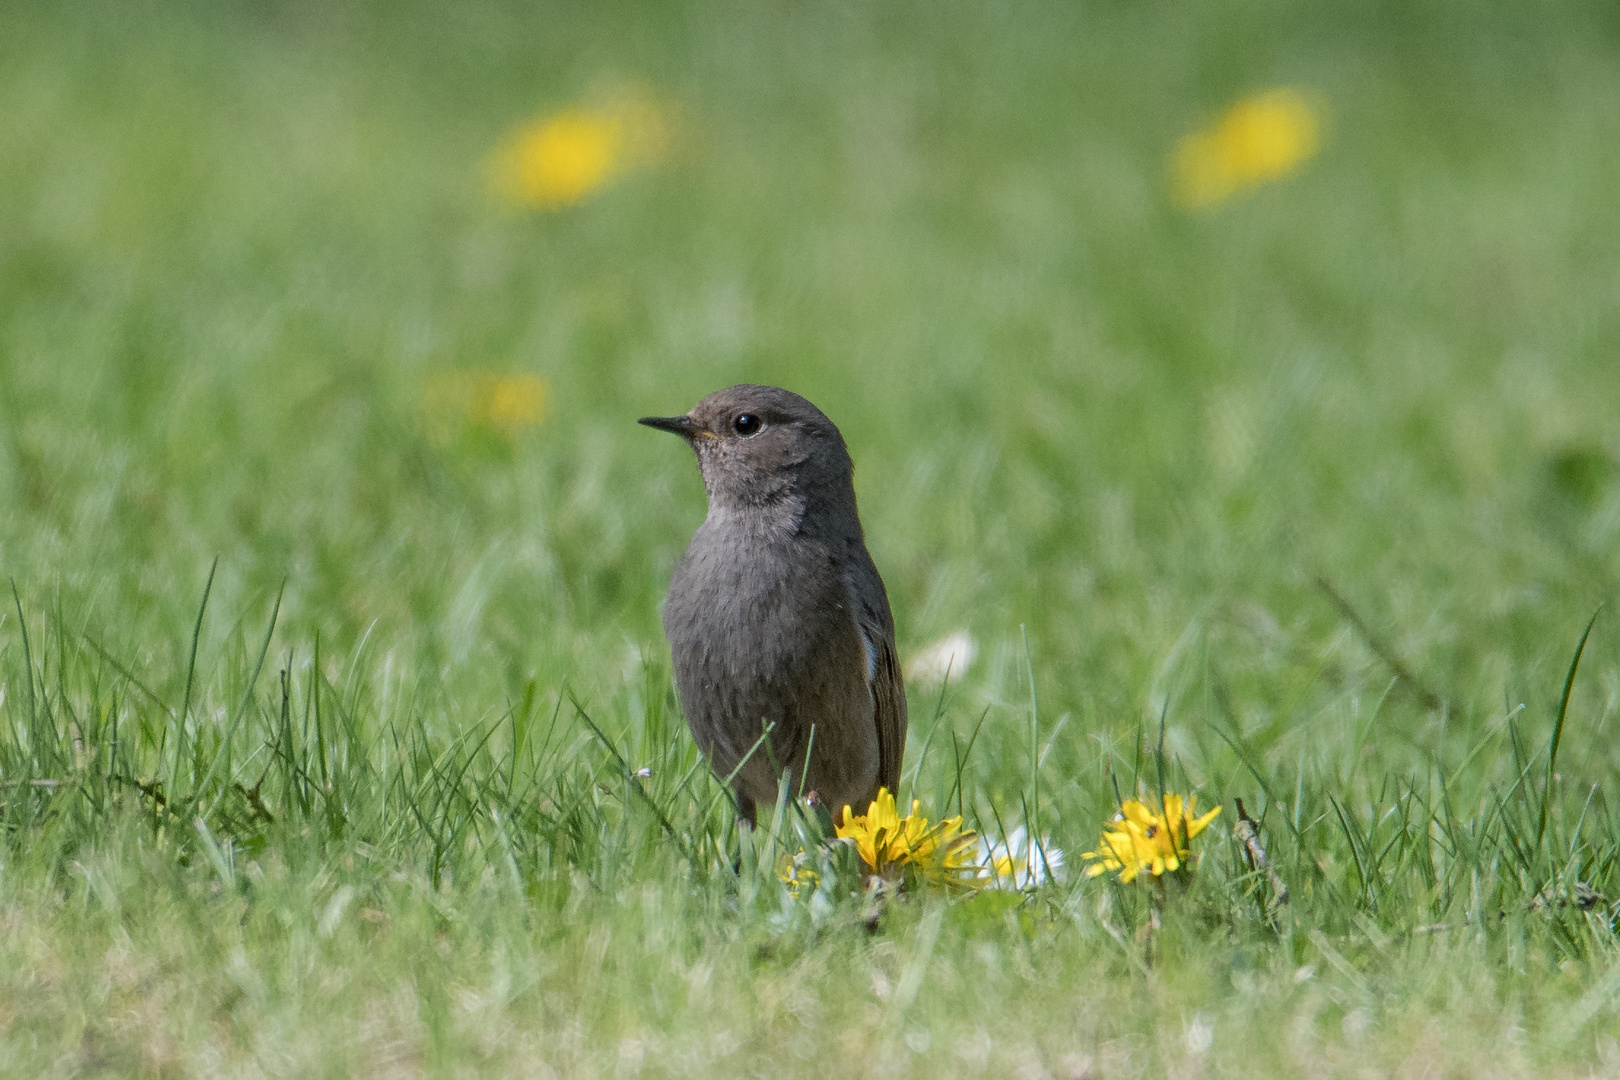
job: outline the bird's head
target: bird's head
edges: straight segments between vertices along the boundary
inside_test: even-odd
[[[809,502],[851,494],[852,464],[838,428],[808,400],[781,388],[744,384],[711,393],[683,416],[642,418],[639,423],[683,436],[695,450],[712,509],[731,510],[770,505],[796,496]]]

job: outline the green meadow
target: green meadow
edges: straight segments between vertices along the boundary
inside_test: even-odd
[[[1600,0],[1340,4],[1107,2],[461,4],[90,0],[0,7],[0,1075],[20,1077],[821,1077],[1582,1076],[1620,1071],[1620,199],[1620,17]],[[1065,863],[1033,887],[864,895],[852,854],[789,802],[746,833],[687,735],[672,688],[658,605],[705,500],[689,451],[633,422],[744,380],[789,386],[823,407],[849,440],[868,543],[889,587],[903,657],[964,631],[979,648],[944,684],[915,678],[902,796],[999,844],[1022,830]],[[518,206],[491,185],[497,147],[556,112],[634,98],[658,116],[659,147],[567,206]],[[1289,174],[1194,209],[1174,197],[1175,148],[1245,97],[1295,87],[1320,115],[1320,148]],[[1084,867],[1120,800],[1165,790],[1221,807],[1190,871],[1127,883]],[[822,880],[796,896],[777,879],[778,860],[804,849]],[[1270,858],[1257,865],[1235,830],[1241,799]]]

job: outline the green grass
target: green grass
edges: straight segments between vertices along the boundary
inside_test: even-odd
[[[1582,1075],[1620,1062],[1620,802],[1620,638],[1611,606],[1581,633],[1620,581],[1620,102],[1620,22],[1605,3],[1301,6],[1230,0],[1215,4],[676,5],[53,4],[0,11],[0,574],[12,581],[0,630],[0,1074],[20,1076],[631,1075]],[[1069,876],[1026,894],[914,895],[872,914],[836,852],[818,899],[788,900],[770,867],[813,829],[790,812],[745,838],[680,721],[657,614],[669,571],[704,511],[696,469],[681,447],[632,423],[744,379],[789,385],[822,405],[850,440],[869,543],[892,592],[902,654],[965,627],[984,649],[947,693],[915,686],[905,792],[994,836],[1031,822],[1068,856]],[[671,159],[561,213],[508,213],[487,194],[486,155],[518,123],[629,86],[679,115]],[[1330,110],[1325,148],[1299,175],[1197,215],[1173,207],[1164,176],[1169,149],[1244,93],[1302,85]],[[1190,885],[1128,887],[1077,873],[1120,792],[1157,788],[1224,804]],[[551,386],[552,415],[516,439],[423,416],[434,375],[461,369],[535,372]],[[1232,835],[1237,797],[1253,811],[1292,902],[1280,909]],[[1581,881],[1609,898],[1588,911],[1535,899],[1571,895]]]

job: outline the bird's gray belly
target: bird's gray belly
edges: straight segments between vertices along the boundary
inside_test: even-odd
[[[865,653],[849,605],[848,590],[832,566],[817,554],[767,550],[766,558],[738,558],[734,549],[695,542],[673,576],[663,621],[671,644],[678,695],[695,739],[721,777],[736,771],[735,783],[742,794],[758,802],[773,802],[784,770],[794,788],[815,789],[833,807],[865,798],[875,783],[879,756],[872,698],[867,682]]]

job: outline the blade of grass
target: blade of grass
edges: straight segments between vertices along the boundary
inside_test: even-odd
[[[1586,645],[1602,609],[1601,604],[1589,621],[1581,637],[1566,674],[1559,708],[1549,743],[1549,755],[1542,795],[1537,834],[1537,845],[1538,851],[1545,836],[1546,824],[1558,753],[1563,735],[1573,686]]]
[[[1352,626],[1368,646],[1417,696],[1423,705],[1430,710],[1441,711],[1447,706],[1445,700],[1418,677],[1388,642],[1375,632],[1348,600],[1325,575],[1317,574],[1313,580],[1316,586]]]
[[[1347,839],[1357,873],[1363,898],[1371,905],[1373,899],[1367,869],[1357,834],[1348,817],[1336,798],[1330,794],[1327,798]]]
[[[178,713],[179,721],[183,724],[188,715],[193,692],[196,664],[202,627],[219,560],[217,554],[211,565],[194,625],[189,652],[186,677],[181,708]]]
[[[204,799],[209,786],[222,763],[229,755],[230,748],[236,729],[250,702],[265,660],[277,623],[285,588],[285,581],[278,592],[271,618],[254,667],[241,699],[228,723],[220,746],[202,780],[194,789],[192,795],[194,800]],[[206,816],[206,811],[200,811],[201,815]]]
[[[102,660],[112,666],[115,671],[144,695],[150,701],[174,719],[173,709],[97,641],[88,634],[84,634],[81,639],[92,648]]]
[[[34,683],[34,673],[29,635],[20,601],[20,596],[14,577],[10,581],[19,622],[19,629],[24,652],[29,708],[29,722],[32,726],[37,713],[37,701]]]
[[[657,820],[688,862],[695,867],[696,863],[687,849],[683,839],[662,809],[643,788],[633,771],[614,745],[590,717],[576,697],[570,692],[567,697],[579,716],[613,757],[621,773],[630,787],[652,811]]]
[[[917,785],[932,742],[938,731],[943,718],[945,702],[951,673],[955,658],[954,652],[949,659],[934,710],[931,724],[927,735],[911,771],[910,793],[907,802],[915,798]]]
[[[1039,705],[1033,664],[1026,627],[1021,624],[1020,631],[1025,657],[1030,700],[1029,745],[1030,763],[1029,794],[1025,817],[1030,836],[1038,835],[1040,826],[1039,777],[1040,752],[1039,739]]]
[[[965,750],[957,748],[955,766],[955,777],[952,789],[941,802],[942,809],[948,806],[950,800],[953,796],[958,798],[958,816],[963,815],[963,770],[967,760],[971,753],[990,710],[990,706],[986,706],[974,728]],[[957,746],[955,734],[953,729],[953,746]]]

